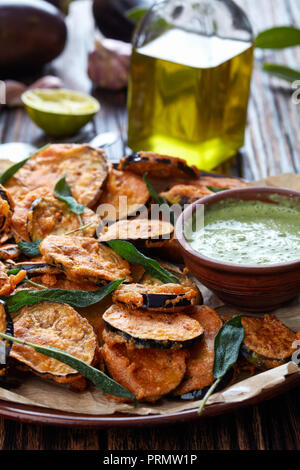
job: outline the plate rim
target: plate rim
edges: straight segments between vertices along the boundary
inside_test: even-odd
[[[116,413],[112,415],[90,415],[82,413],[73,413],[47,408],[22,404],[15,402],[0,400],[0,416],[5,419],[13,420],[21,423],[43,425],[58,426],[67,428],[102,429],[121,427],[139,427],[168,425],[195,421],[236,411],[242,408],[269,400],[287,392],[300,385],[300,371],[287,376],[281,383],[262,391],[259,395],[234,403],[218,403],[206,406],[201,416],[197,415],[197,409],[193,409],[167,414],[136,415],[120,413]]]

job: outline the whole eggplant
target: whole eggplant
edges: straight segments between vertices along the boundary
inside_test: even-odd
[[[127,42],[131,42],[133,32],[135,25],[125,14],[132,8],[141,8],[150,7],[154,2],[154,0],[93,0],[93,13],[97,25],[100,30],[106,37],[121,40]]]
[[[63,51],[67,36],[67,31],[63,16],[56,7],[43,0],[0,0],[0,67],[1,75],[3,75],[3,71],[20,70],[24,75],[24,72],[30,73],[33,69],[41,67],[55,58]]]

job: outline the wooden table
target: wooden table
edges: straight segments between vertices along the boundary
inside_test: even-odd
[[[96,430],[81,430],[27,425],[0,419],[0,448],[5,449],[28,449],[61,450],[65,449],[112,450],[218,450],[227,449],[268,450],[300,449],[300,415],[299,388],[273,400],[234,413],[197,422],[162,428]],[[282,62],[292,67],[300,67],[300,48],[278,52],[257,52],[256,62],[252,85],[252,96],[249,107],[249,121],[242,155],[234,169],[250,180],[284,172],[300,172],[300,107],[292,102],[292,87],[265,74],[260,70],[263,60]],[[87,51],[92,41],[93,25],[89,1],[74,2],[68,20],[70,31],[68,45],[64,54],[48,68],[60,75],[69,87],[89,92],[91,86],[86,74]],[[83,140],[99,132],[115,129],[123,138],[109,150],[110,159],[116,160],[124,153],[126,145],[126,94],[99,91],[94,94],[101,101],[102,107],[93,124],[88,126],[79,137]],[[296,0],[236,0],[249,15],[256,32],[274,25],[293,24],[300,26],[300,2]],[[0,138],[2,143],[16,141],[29,142],[38,146],[46,142],[46,138],[21,109],[0,112]]]

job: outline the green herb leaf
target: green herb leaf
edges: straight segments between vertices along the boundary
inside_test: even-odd
[[[8,180],[21,168],[22,168],[25,163],[32,157],[38,153],[44,150],[49,147],[49,143],[35,152],[25,159],[9,167],[0,177],[0,183],[1,185],[5,185]]]
[[[147,13],[148,9],[146,8],[135,7],[130,9],[126,12],[126,17],[134,23],[138,23],[144,16]]]
[[[28,257],[35,257],[40,255],[40,245],[42,240],[39,240],[34,242],[30,242],[22,241],[18,242],[18,246],[22,252],[24,254]]]
[[[15,275],[19,273],[21,270],[17,268],[15,269],[8,270],[6,274],[9,276],[11,275]]]
[[[282,26],[265,30],[258,35],[255,42],[256,47],[264,49],[279,49],[297,46],[300,45],[300,29],[294,27],[286,26]]]
[[[165,204],[168,206],[170,206],[169,205],[168,201],[164,198],[158,195],[153,186],[151,182],[149,181],[147,172],[143,176],[143,178],[146,184],[148,190],[153,199],[160,205]]]
[[[167,270],[161,267],[159,263],[152,259],[147,257],[137,250],[130,242],[117,240],[107,242],[108,245],[123,258],[133,264],[140,265],[151,275],[155,278],[160,280],[165,283],[175,283],[180,284],[179,280]]]
[[[209,186],[207,186],[207,190],[208,189],[213,192],[216,193],[228,190],[228,188],[221,188]]]
[[[147,186],[147,188],[152,198],[161,206],[163,205],[164,212],[168,211],[170,221],[174,226],[175,224],[175,215],[174,213],[169,206],[169,205],[168,201],[164,198],[158,195],[154,188],[152,184],[149,180],[147,176],[147,172],[146,174],[144,174],[143,178]]]
[[[214,347],[214,354],[213,375],[216,380],[209,389],[206,394],[199,409],[198,414],[201,414],[209,398],[223,378],[230,369],[236,362],[238,358],[241,345],[244,338],[244,328],[242,325],[242,316],[237,316],[232,318],[221,327],[215,338]]]
[[[263,65],[263,70],[272,75],[277,77],[277,78],[285,80],[292,83],[297,80],[300,80],[300,71],[292,69],[288,67],[283,65],[270,63],[267,63]]]
[[[54,193],[58,198],[66,203],[71,211],[76,214],[79,215],[83,213],[84,211],[84,207],[82,204],[78,204],[76,200],[72,197],[72,195],[70,187],[66,181],[65,177],[62,177],[57,183],[54,189]]]
[[[51,346],[42,346],[34,344],[30,342],[24,341],[6,334],[0,333],[0,335],[3,339],[32,347],[36,352],[55,359],[73,368],[88,379],[98,388],[111,395],[126,398],[135,399],[135,396],[131,392],[99,370],[89,365],[83,361],[75,357],[70,354]]]
[[[241,321],[242,317],[240,316],[235,316],[224,324],[219,331],[215,339],[214,348],[214,359],[213,374],[215,379],[222,378],[232,366],[236,363],[244,336],[244,328]]]
[[[74,307],[86,307],[98,303],[105,297],[114,291],[125,279],[120,280],[114,281],[102,287],[96,291],[67,290],[61,289],[50,289],[46,288],[42,290],[22,290],[12,295],[8,296],[2,295],[0,299],[6,302],[9,312],[12,313],[27,305],[32,305],[41,301],[49,301],[68,304]]]

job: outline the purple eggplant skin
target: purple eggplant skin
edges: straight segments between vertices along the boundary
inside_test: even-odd
[[[67,34],[67,29],[65,24],[64,17],[58,9],[49,3],[43,0],[0,0],[0,65],[1,75],[3,75],[3,71],[11,71],[20,70],[24,75],[25,69],[27,73],[32,73],[32,69],[38,69],[58,56],[63,50],[66,42]]]
[[[106,37],[121,40],[127,42],[131,42],[135,24],[125,15],[131,8],[149,8],[154,3],[153,0],[93,0],[93,12],[96,23],[100,30]]]

